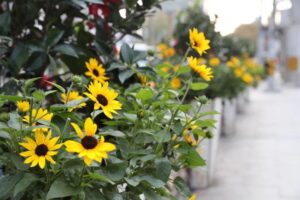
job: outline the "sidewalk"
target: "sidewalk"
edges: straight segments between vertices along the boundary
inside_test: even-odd
[[[214,179],[211,187],[205,190],[198,191],[198,197],[202,200],[300,200],[300,89],[290,88],[285,88],[279,93],[269,93],[262,90],[254,90],[251,94],[250,103],[246,109],[245,114],[238,116],[237,125],[237,134],[229,138],[222,138],[220,142]]]

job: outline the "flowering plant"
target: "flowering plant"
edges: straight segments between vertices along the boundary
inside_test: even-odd
[[[171,172],[183,168],[201,166],[205,165],[205,161],[197,151],[195,146],[205,139],[211,137],[208,130],[214,126],[214,121],[204,117],[216,112],[201,112],[201,106],[208,101],[205,97],[194,98],[198,104],[197,111],[191,105],[184,102],[190,91],[199,91],[205,89],[208,85],[205,81],[211,80],[212,74],[208,68],[193,62],[192,58],[188,58],[189,66],[184,66],[186,55],[174,73],[166,74],[158,64],[154,69],[138,70],[134,64],[139,60],[133,49],[126,45],[121,48],[121,63],[137,74],[141,83],[135,83],[121,87],[110,80],[102,64],[92,58],[86,61],[86,77],[78,76],[72,76],[68,86],[64,87],[54,82],[46,81],[54,89],[46,90],[37,89],[33,84],[41,78],[36,78],[25,80],[19,80],[17,95],[0,95],[1,112],[0,123],[0,165],[4,174],[0,179],[0,199],[61,199],[65,198],[80,199],[150,199],[177,199],[170,191],[170,185],[174,185],[182,196],[195,199],[181,177],[171,177]],[[189,50],[193,48],[201,55],[209,46],[205,36],[192,28],[191,33]],[[200,77],[201,81],[195,82],[192,77],[196,75]],[[180,87],[174,87],[176,77],[180,82]],[[203,49],[198,48],[203,44],[208,46]]]

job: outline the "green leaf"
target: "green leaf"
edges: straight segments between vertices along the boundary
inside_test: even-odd
[[[190,104],[182,104],[184,105],[180,105],[179,104],[178,109],[183,112],[187,112],[194,107]]]
[[[114,181],[118,181],[122,179],[125,175],[125,171],[127,167],[127,164],[125,162],[121,162],[121,163],[108,164],[107,166],[102,169],[103,174],[111,180]]]
[[[22,170],[26,170],[29,169],[30,165],[24,163],[24,158],[23,158],[17,154],[13,153],[9,153],[5,154],[6,157],[11,160],[14,165],[16,168],[16,169],[24,171]]]
[[[130,69],[126,69],[126,70],[120,72],[118,76],[120,81],[122,84],[127,80],[134,75],[134,71]]]
[[[190,85],[192,90],[193,90],[197,91],[206,89],[208,86],[208,84],[207,83],[199,82],[197,83],[191,83],[191,85]]]
[[[41,77],[37,77],[35,78],[28,79],[25,81],[24,88],[24,93],[27,95],[29,95],[29,90],[35,81],[41,79]]]
[[[100,133],[103,135],[108,135],[116,137],[125,137],[126,136],[123,132],[116,130],[107,130],[103,132]]]
[[[183,74],[190,73],[191,69],[189,66],[180,66],[177,72],[179,76],[180,75]]]
[[[137,2],[137,0],[125,0],[126,5],[129,7],[133,7]]]
[[[171,171],[172,168],[170,163],[168,159],[166,158],[162,158],[160,159],[156,159],[155,161],[156,169],[157,169],[155,174],[156,176],[157,177],[163,181],[166,182],[168,181]]]
[[[55,90],[51,90],[47,91],[43,94],[46,96],[48,96],[48,95],[58,92]]]
[[[45,81],[46,82],[50,84],[59,90],[60,92],[65,93],[65,89],[61,86],[53,82]]]
[[[30,54],[27,48],[27,46],[21,43],[17,43],[14,47],[10,57],[9,60],[9,62],[11,70],[14,74],[18,74],[20,69],[23,65],[28,59],[30,56]]]
[[[10,135],[6,132],[2,130],[0,130],[0,138],[9,139],[11,139]]]
[[[15,196],[21,192],[26,191],[26,190],[30,185],[38,180],[38,177],[36,175],[29,173],[25,173],[23,177],[17,184],[14,189],[13,197],[17,197]]]
[[[0,179],[0,199],[4,199],[3,200],[7,199],[10,194],[13,190],[13,189],[18,182],[22,179],[23,175],[22,173],[19,173],[14,175],[2,176]]]
[[[67,197],[73,196],[79,193],[80,191],[80,189],[72,187],[68,184],[63,177],[60,177],[54,181],[51,186],[48,193],[47,194],[46,198],[47,200],[50,199],[58,198]]]
[[[92,190],[88,188],[85,189],[86,200],[106,200],[101,192],[97,189]]]
[[[8,124],[8,126],[14,129],[15,129],[19,130],[21,126],[20,127],[21,120],[20,116],[18,114],[14,113],[9,113],[9,116],[10,118],[7,124]]]
[[[4,100],[13,101],[15,102],[16,101],[24,100],[24,98],[19,96],[9,95],[0,95],[0,100]]]
[[[146,174],[148,175],[137,175],[129,178],[125,178],[125,179],[127,182],[129,184],[135,187],[139,185],[141,181],[145,181],[149,183],[149,184],[155,188],[159,188],[163,187],[166,183],[164,182],[160,179],[150,174]]]
[[[44,99],[45,95],[43,91],[41,90],[35,90],[32,94],[33,97],[39,102],[40,102]]]
[[[45,42],[45,46],[47,47],[51,47],[57,44],[62,37],[64,33],[64,31],[56,29],[49,29],[47,33],[46,39]]]
[[[176,185],[177,191],[178,191],[188,197],[192,195],[188,185],[187,184],[182,178],[178,176],[178,177],[175,178],[173,184],[174,182],[175,187]]]
[[[0,15],[0,35],[7,35],[5,34],[9,33],[10,29],[11,25],[10,27],[11,22],[11,18],[10,13],[12,12],[6,11],[4,13],[2,9],[2,13]]]
[[[196,150],[192,149],[185,155],[186,161],[189,167],[194,167],[205,166],[206,164],[205,160],[200,156]]]
[[[64,163],[63,168],[65,170],[75,170],[79,171],[82,170],[82,169],[84,165],[83,161],[79,158],[77,158],[69,160]]]
[[[140,99],[144,101],[152,98],[154,94],[152,90],[148,88],[144,88],[146,89],[142,89],[136,94],[136,98]]]
[[[93,179],[95,180],[104,182],[109,183],[113,185],[115,184],[114,182],[105,176],[95,172],[94,173],[90,173],[87,175],[85,176],[88,178]]]
[[[121,47],[120,54],[122,62],[123,61],[128,64],[132,64],[133,63],[134,55],[134,50],[126,43],[124,43]]]
[[[72,45],[65,44],[61,44],[56,46],[53,48],[53,51],[59,52],[59,53],[67,55],[78,58],[78,55],[75,49]]]

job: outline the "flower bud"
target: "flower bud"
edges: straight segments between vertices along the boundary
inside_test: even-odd
[[[203,95],[198,98],[198,99],[201,104],[206,104],[208,102],[208,98],[205,96]]]
[[[80,86],[82,83],[82,78],[80,76],[76,75],[75,74],[72,78],[72,81],[75,85]]]

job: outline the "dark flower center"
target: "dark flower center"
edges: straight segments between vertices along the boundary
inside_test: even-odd
[[[93,73],[95,76],[99,76],[99,72],[95,69],[93,69]]]
[[[100,94],[97,95],[97,100],[101,105],[106,106],[108,103],[108,101],[106,97]]]
[[[82,138],[81,143],[85,149],[92,149],[96,147],[98,143],[96,139],[97,138],[95,138],[91,136],[84,136],[86,137]]]
[[[44,144],[41,144],[37,146],[35,150],[35,154],[39,156],[45,156],[46,155],[48,151],[48,147]]]

